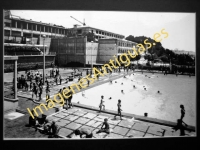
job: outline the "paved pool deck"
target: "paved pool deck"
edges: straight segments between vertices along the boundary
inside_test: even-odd
[[[62,109],[60,111],[46,117],[50,120],[54,120],[61,128],[58,134],[61,138],[69,139],[71,135],[72,135],[74,130],[84,127],[91,129],[93,133],[93,138],[101,139],[104,138],[147,138],[168,137],[179,137],[180,135],[180,130],[175,131],[170,127],[153,123],[137,120],[133,118],[122,117],[121,121],[118,115],[115,120],[114,115],[109,114],[105,112],[99,113],[97,111],[86,109],[88,108],[82,108],[74,107],[68,110]],[[101,127],[103,122],[106,117],[107,119],[111,129],[111,133],[110,134],[104,133],[96,133]],[[196,136],[196,133],[192,131],[185,130],[185,136]],[[77,137],[72,136],[72,139]]]

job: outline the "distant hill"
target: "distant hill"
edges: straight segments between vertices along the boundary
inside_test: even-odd
[[[196,55],[195,52],[191,51],[179,50],[173,50],[174,53],[179,54],[188,54],[189,52],[189,55],[194,55],[195,56]]]

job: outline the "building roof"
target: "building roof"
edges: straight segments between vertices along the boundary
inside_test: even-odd
[[[125,37],[124,35],[119,34],[108,31],[101,29],[96,28],[88,26],[80,26],[82,27],[72,28],[68,28],[69,30],[76,29],[80,29],[89,28],[98,30],[106,32],[113,34],[114,34]]]
[[[104,38],[102,39],[98,39],[101,40],[115,40],[122,41],[126,42],[133,43],[137,44],[138,43],[127,40],[123,39],[109,38]]]
[[[37,24],[44,25],[54,27],[68,29],[64,27],[63,26],[50,23],[44,23],[40,21],[41,22],[33,21],[31,18],[30,20],[22,18],[18,17],[20,18],[13,18],[12,15],[10,19],[14,20],[23,21],[31,23],[36,23]],[[7,20],[8,20],[8,19],[7,18]]]

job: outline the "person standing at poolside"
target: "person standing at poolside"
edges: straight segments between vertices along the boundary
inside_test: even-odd
[[[72,101],[71,103],[73,96],[73,92],[70,91],[69,94],[72,96],[68,97],[68,101],[67,99],[68,103],[66,104],[68,104],[68,108],[72,108],[73,106]],[[70,88],[69,87],[69,89],[70,89]]]
[[[58,84],[58,77],[56,75],[55,80],[57,86]]]
[[[37,100],[37,87],[35,83],[33,83],[32,95],[32,99],[34,99],[34,94],[36,97]]]
[[[50,93],[50,89],[48,84],[47,83],[46,92],[46,98],[49,99],[50,98],[50,94],[48,93]]]
[[[105,111],[105,105],[103,103],[105,102],[103,100],[104,96],[102,94],[101,99],[101,101],[99,106],[100,110],[99,112],[101,112],[102,108],[103,106]]]
[[[30,88],[30,92],[32,89],[33,83],[31,78],[30,82],[30,86],[29,84]]]
[[[62,83],[62,78],[60,74],[60,86]]]
[[[42,100],[42,96],[41,98],[43,91],[43,86],[41,84],[39,87],[39,100]]]
[[[118,115],[119,115],[121,120],[122,120],[121,116],[122,118],[121,113],[122,109],[121,108],[121,100],[119,98],[117,106],[118,108]],[[116,119],[117,114],[116,116],[115,114],[114,118]]]
[[[64,99],[65,103],[63,106],[63,110],[65,108],[67,111],[68,107],[68,99],[64,97],[66,96],[63,95],[63,91],[62,94],[62,95]],[[62,91],[65,90],[67,88],[65,87],[64,86]]]
[[[181,110],[181,116],[180,120],[182,121],[185,115],[185,112],[184,105],[181,104],[180,106]]]

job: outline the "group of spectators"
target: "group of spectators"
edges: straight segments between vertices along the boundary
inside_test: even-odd
[[[49,137],[54,137],[54,138],[58,137],[58,133],[60,129],[61,128],[57,125],[56,125],[55,121],[50,121],[44,117],[41,118],[35,117],[35,119],[32,119],[32,117],[29,117],[29,125],[35,127],[36,131],[39,129],[42,132],[51,136]],[[30,89],[32,89],[33,93],[32,99],[35,94],[37,99],[37,95],[38,93],[40,98],[41,98],[43,83],[42,85],[42,80],[38,74],[40,73],[37,73],[36,76],[35,81],[36,79],[36,83],[32,83],[32,79],[30,85]],[[69,138],[73,138],[73,136],[80,136],[80,138],[91,138],[93,137],[93,133],[92,132],[89,128],[83,127],[84,128],[76,129],[69,137]],[[73,107],[72,101],[73,93],[71,92],[67,93],[72,96],[68,97],[68,98],[63,97],[65,101],[65,105],[63,105],[64,110],[65,109],[68,109]],[[100,130],[95,133],[97,133],[106,132],[108,135],[110,132],[110,128],[108,123],[108,119],[104,119],[104,121]],[[59,78],[60,78],[60,85],[62,81],[61,75],[59,74],[59,70],[56,69],[56,71],[52,70],[50,70],[50,77],[56,78],[55,79],[56,85]],[[49,99],[50,97],[49,92],[50,94],[50,87],[49,82],[46,77],[46,99]],[[104,100],[104,96],[101,96],[101,101],[99,107],[101,112],[103,106],[105,110]],[[117,103],[118,109],[118,114],[120,117],[121,119],[121,100],[118,100],[118,105]],[[59,90],[59,93],[62,94],[64,93],[62,91],[67,87],[63,87],[65,88]],[[118,69],[113,71],[120,72],[120,68],[118,71]],[[80,75],[78,80],[80,81],[81,77]],[[101,71],[103,72],[104,71],[100,69],[100,71]],[[32,110],[32,114],[34,113]],[[110,73],[112,73],[111,70]],[[68,87],[69,89],[71,88],[69,87]],[[73,76],[75,73],[74,71],[74,73]],[[39,88],[39,93],[38,91]]]
[[[34,120],[30,115],[29,119],[29,123],[26,126],[35,128],[35,131],[39,130],[40,132],[44,134],[49,135],[49,138],[59,138],[59,132],[61,128],[60,126],[56,124],[56,122],[45,117],[47,116],[43,114],[41,118],[34,116]],[[91,138],[93,137],[93,133],[91,129],[86,127],[82,127],[82,128],[74,130],[68,137],[69,138],[75,138],[79,136],[81,138]],[[103,132],[110,134],[110,128],[108,123],[108,119],[106,118],[105,118],[103,123],[102,124],[101,129],[96,132],[96,134]],[[32,111],[32,114],[34,114],[34,111]]]
[[[29,120],[29,124],[26,126],[33,127],[34,127],[36,132],[38,129],[41,133],[49,135],[50,138],[58,138],[58,133],[61,128],[61,127],[57,125],[55,121],[48,120],[46,117],[46,115],[42,115],[42,117],[41,118],[34,116],[34,120],[30,115]],[[32,111],[32,114],[34,114],[34,111]]]

